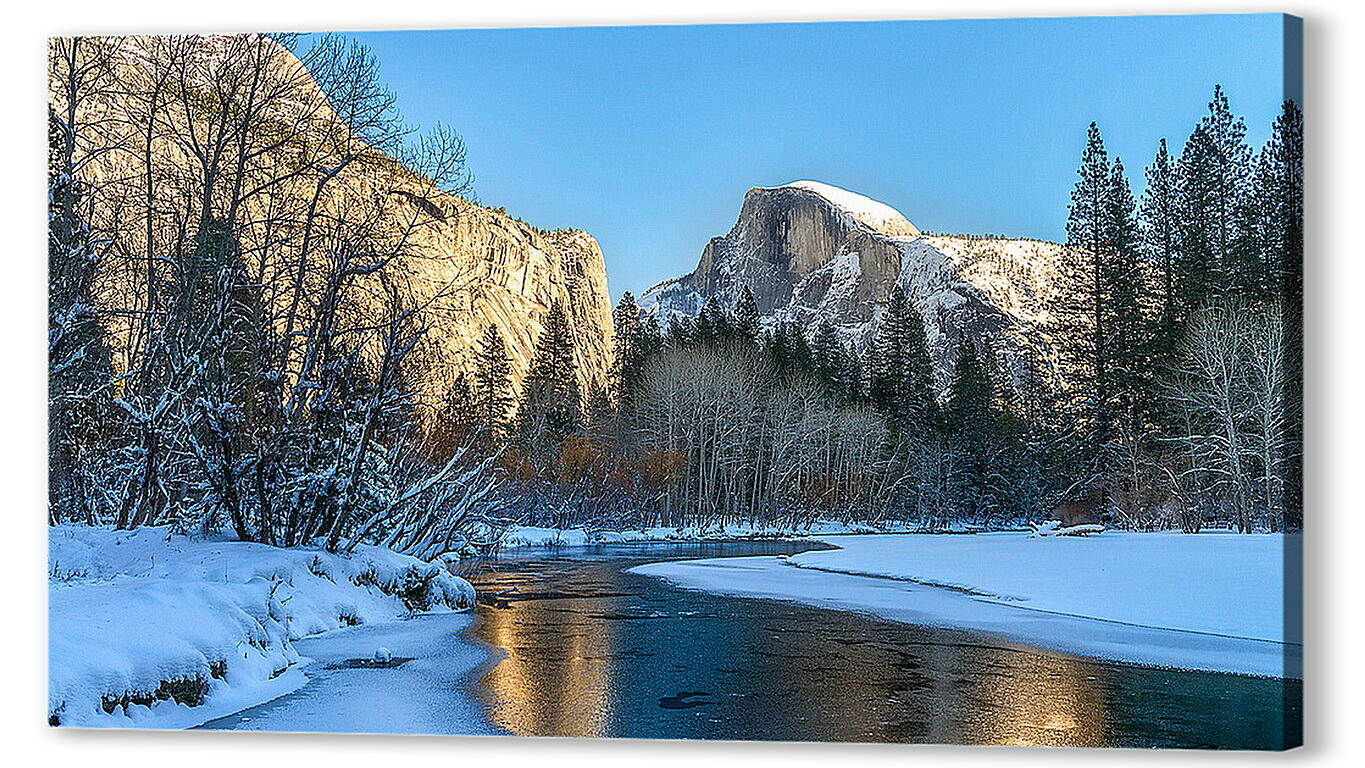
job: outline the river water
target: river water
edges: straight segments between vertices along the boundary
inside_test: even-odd
[[[793,553],[822,546],[805,541],[611,545],[583,548],[517,550],[513,555],[466,565],[466,575],[493,605],[480,605],[477,617],[455,616],[364,627],[300,642],[305,654],[330,662],[325,673],[296,693],[208,726],[218,728],[520,734],[534,736],[902,742],[1079,746],[1271,749],[1300,742],[1301,683],[1230,675],[1141,668],[1046,652],[995,637],[894,623],[849,612],[682,590],[650,577],[624,572],[633,565],[664,560]],[[381,642],[417,658],[397,670],[351,669],[341,661]],[[493,661],[469,643],[471,637],[488,646]],[[397,703],[379,706],[366,690]]]
[[[661,560],[792,553],[820,546],[799,541],[605,546],[582,549],[530,550],[476,567],[467,575],[483,595],[505,595],[507,608],[483,607],[471,634],[506,653],[482,678],[482,692],[493,724],[518,735],[1158,747],[1275,748],[1300,741],[1301,683],[1222,674],[1146,669],[1040,651],[996,638],[894,623],[852,613],[762,600],[716,596],[678,589],[654,578],[623,572],[633,565]]]

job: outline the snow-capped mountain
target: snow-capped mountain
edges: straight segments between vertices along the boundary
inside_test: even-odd
[[[765,321],[794,320],[809,328],[826,317],[860,348],[870,341],[892,287],[899,282],[923,317],[939,385],[945,388],[964,338],[985,344],[1018,385],[1035,378],[1032,373],[1050,381],[1055,365],[1050,337],[1059,299],[1056,275],[1065,246],[1036,240],[923,233],[894,208],[850,191],[815,181],[799,181],[775,187],[753,187],[745,196],[738,220],[730,232],[707,243],[694,272],[656,285],[643,295],[641,305],[664,321],[674,315],[694,316],[712,295],[731,307],[745,286],[750,286]]]

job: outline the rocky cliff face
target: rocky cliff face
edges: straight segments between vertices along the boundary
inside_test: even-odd
[[[143,254],[171,249],[199,212],[197,193],[214,199],[208,207],[216,216],[234,191],[259,189],[239,197],[235,233],[250,272],[282,285],[302,261],[309,302],[322,293],[322,265],[338,253],[357,246],[394,258],[382,275],[359,276],[358,304],[349,311],[366,322],[378,316],[380,298],[396,283],[408,306],[423,306],[432,320],[421,365],[429,367],[412,382],[420,399],[437,403],[460,372],[467,372],[485,326],[497,325],[506,343],[514,379],[519,383],[530,367],[536,341],[552,306],[560,302],[569,314],[584,393],[604,386],[612,351],[612,323],[604,261],[596,240],[578,230],[547,231],[436,188],[430,181],[359,139],[311,74],[288,50],[258,36],[198,36],[187,38],[99,38],[112,52],[99,82],[85,86],[75,116],[85,145],[122,148],[92,155],[81,163],[81,179],[99,199],[91,208],[95,228],[115,240],[109,251],[128,256],[105,260],[98,299],[115,319],[138,314],[145,284]],[[208,186],[195,142],[236,129],[244,119],[255,120],[252,139],[262,146],[239,168],[222,164],[245,182],[220,181]],[[57,63],[49,84],[49,102],[59,116],[73,100]],[[317,208],[312,247],[302,252],[304,220],[311,203]],[[270,289],[275,315],[284,318],[288,291]],[[233,103],[236,115],[216,106],[231,100],[260,99],[250,105]],[[261,85],[249,90],[240,81],[258,79]],[[125,332],[114,319],[111,334]],[[163,265],[161,279],[167,279],[172,267]]]
[[[1055,277],[1064,246],[1033,240],[924,234],[893,208],[842,189],[809,180],[776,187],[751,189],[745,197],[737,223],[728,234],[709,241],[694,272],[657,285],[645,293],[641,305],[665,319],[674,314],[694,316],[712,295],[731,307],[746,284],[753,291],[761,313],[768,322],[790,319],[809,327],[823,317],[836,324],[853,343],[863,348],[874,335],[883,305],[898,282],[923,316],[940,387],[946,387],[963,340],[986,340],[1001,366],[1021,385],[1037,376],[1052,378],[1056,366],[1050,338],[1058,295]]]
[[[558,301],[566,308],[576,343],[576,359],[584,392],[605,386],[613,345],[611,308],[601,247],[591,235],[577,230],[542,231],[490,208],[486,208],[449,195],[413,203],[435,205],[447,214],[444,219],[416,234],[416,254],[403,265],[413,275],[418,298],[440,295],[431,306],[440,323],[432,330],[440,356],[437,363],[465,371],[486,325],[497,325],[507,345],[514,379],[519,382],[529,369],[536,343],[550,308]]]

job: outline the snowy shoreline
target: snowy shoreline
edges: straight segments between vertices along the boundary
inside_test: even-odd
[[[493,722],[480,694],[482,675],[503,657],[503,651],[480,640],[472,631],[480,619],[476,612],[421,614],[404,620],[351,627],[305,638],[296,643],[300,652],[314,660],[312,668],[320,671],[299,693],[243,709],[204,724],[206,729],[322,733],[493,735],[507,733]],[[353,663],[354,659],[367,657],[378,647],[391,649],[397,664],[380,671]]]
[[[574,547],[626,543],[654,543],[757,540],[774,539],[819,539],[830,536],[924,533],[931,533],[909,523],[891,522],[874,524],[831,521],[818,521],[814,523],[790,526],[737,524],[675,527],[659,526],[636,529],[606,530],[579,528],[560,529],[532,526],[514,526],[505,533],[499,545],[504,549],[539,547]],[[964,529],[940,533],[968,532]]]
[[[472,585],[441,567],[377,547],[362,546],[349,556],[330,554],[317,547],[281,548],[233,540],[175,535],[160,527],[121,531],[108,527],[56,526],[49,531],[49,724],[79,727],[190,728],[293,692],[307,683],[309,659],[298,653],[295,642],[341,628],[394,621],[416,613],[470,610],[476,601]]]
[[[818,536],[839,549],[808,552],[790,557],[725,558],[646,564],[630,571],[662,579],[679,587],[732,596],[768,598],[860,612],[903,623],[982,632],[1050,650],[1134,664],[1281,678],[1302,678],[1302,626],[1285,610],[1283,573],[1294,573],[1301,547],[1298,536],[1111,532],[1091,538],[1029,538],[1026,534],[1003,533],[962,536]]]

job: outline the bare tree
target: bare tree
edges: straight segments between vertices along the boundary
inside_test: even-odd
[[[1185,430],[1173,439],[1185,461],[1177,479],[1191,491],[1187,495],[1212,502],[1214,514],[1226,519],[1243,533],[1260,526],[1278,529],[1285,525],[1285,482],[1291,447],[1287,427],[1291,415],[1287,395],[1291,370],[1287,362],[1287,340],[1278,307],[1233,299],[1199,309],[1191,316],[1178,355],[1176,371],[1166,387],[1166,397],[1178,410]]]

